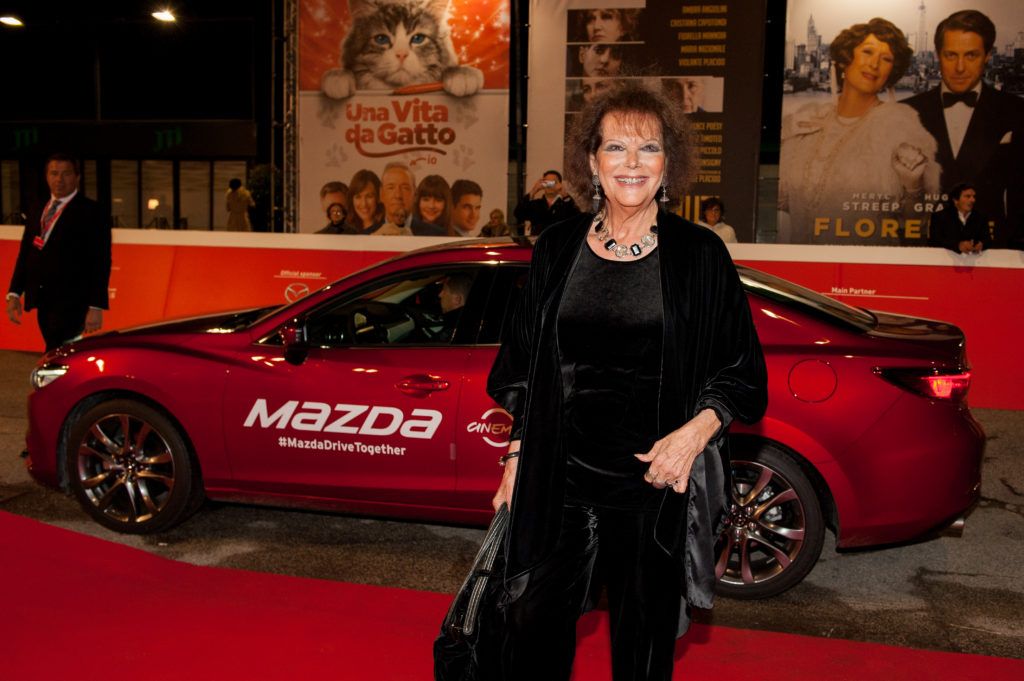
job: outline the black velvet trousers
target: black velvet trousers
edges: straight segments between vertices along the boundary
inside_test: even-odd
[[[653,540],[656,512],[616,510],[569,502],[564,509],[562,527],[557,547],[550,557],[512,584],[512,589],[499,599],[498,609],[503,623],[501,662],[503,681],[569,681],[575,652],[577,619],[583,613],[593,580],[600,580],[606,586],[609,608],[613,681],[670,681],[683,585],[679,568]]]

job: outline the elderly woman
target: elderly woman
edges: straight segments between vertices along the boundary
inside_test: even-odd
[[[450,236],[452,202],[450,186],[444,178],[438,175],[428,175],[421,180],[418,186],[414,197],[411,230],[412,234],[419,236]]]
[[[829,243],[853,245],[880,244],[899,245],[904,238],[904,219],[915,216],[915,205],[939,189],[940,166],[935,162],[937,145],[911,107],[894,101],[892,91],[884,104],[877,95],[883,88],[892,88],[906,71],[913,54],[903,33],[888,20],[876,18],[843,30],[830,45],[836,87],[841,88],[836,102],[825,104],[811,103],[784,118],[781,137],[778,242],[785,243]]]
[[[716,235],[659,208],[659,198],[681,194],[695,170],[693,139],[685,117],[659,94],[632,83],[585,108],[571,133],[567,179],[578,202],[593,194],[594,211],[551,226],[538,238],[520,307],[499,352],[488,381],[489,393],[513,415],[514,425],[502,480],[492,503],[510,505],[511,519],[505,559],[505,588],[497,605],[502,635],[500,667],[504,679],[569,679],[574,655],[576,620],[586,607],[591,585],[606,584],[611,617],[613,679],[671,679],[675,638],[686,628],[688,606],[711,607],[715,580],[713,546],[726,508],[728,459],[724,434],[734,417],[750,423],[761,416],[766,406],[765,365],[746,299],[726,247]]]
[[[380,201],[381,179],[372,171],[363,168],[354,174],[349,184],[346,205],[347,220],[345,224],[353,230],[345,233],[362,234],[370,234],[378,230],[383,223],[384,219],[383,206]]]

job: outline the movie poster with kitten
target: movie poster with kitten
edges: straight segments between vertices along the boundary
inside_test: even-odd
[[[505,210],[507,203],[508,82],[510,26],[508,0],[299,0],[299,231],[350,235],[480,236],[489,213],[495,209]]]

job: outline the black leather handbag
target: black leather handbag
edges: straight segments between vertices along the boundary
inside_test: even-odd
[[[497,678],[499,646],[496,604],[501,589],[503,558],[501,550],[509,522],[508,505],[502,505],[495,515],[477,554],[472,568],[456,595],[442,623],[440,634],[433,644],[435,681],[480,681]]]

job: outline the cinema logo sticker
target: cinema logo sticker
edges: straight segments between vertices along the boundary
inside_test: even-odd
[[[483,441],[492,447],[503,448],[509,446],[512,427],[512,418],[510,414],[501,408],[492,408],[483,413],[479,419],[468,424],[466,430],[470,433],[477,433],[481,434]]]
[[[447,155],[446,148],[455,143],[457,135],[454,129],[446,125],[449,120],[449,111],[447,106],[430,102],[417,97],[413,99],[391,100],[389,106],[374,106],[351,102],[345,106],[345,119],[355,124],[345,130],[345,141],[354,145],[359,154],[365,157],[376,158],[398,155],[410,152],[431,152],[441,155]]]

